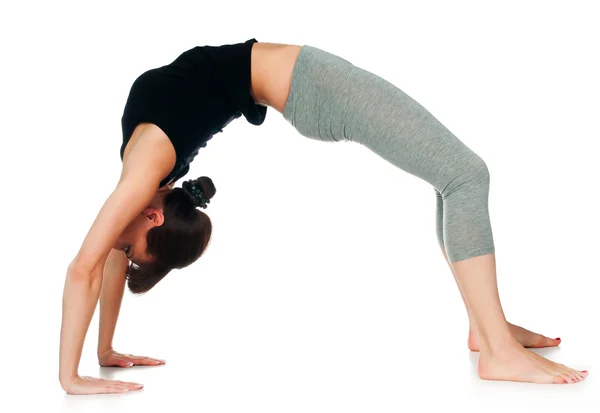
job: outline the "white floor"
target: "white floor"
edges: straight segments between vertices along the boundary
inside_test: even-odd
[[[15,9],[0,30],[9,30],[1,96],[3,145],[2,250],[0,301],[0,412],[244,412],[277,413],[437,411],[486,412],[600,412],[598,184],[600,65],[596,55],[599,26],[591,4],[508,1],[497,4],[476,1],[398,2],[369,1],[369,5],[305,0],[300,7],[283,7],[281,2],[197,3],[153,7],[148,2],[90,9],[52,2],[10,4]],[[538,385],[481,381],[476,375],[477,355],[466,350],[467,318],[456,286],[436,243],[434,190],[428,184],[397,169],[358,145],[347,143],[328,144],[302,137],[272,109],[261,127],[250,126],[241,118],[201,150],[186,179],[210,175],[218,190],[207,211],[214,224],[213,239],[205,255],[191,267],[171,273],[143,298],[126,293],[113,345],[119,351],[167,359],[163,367],[120,369],[98,367],[95,356],[99,314],[95,313],[85,342],[79,374],[144,383],[144,390],[123,395],[67,396],[58,383],[58,357],[62,291],[66,268],[119,177],[120,116],[131,82],[143,71],[171,60],[188,46],[242,41],[254,37],[261,41],[311,44],[335,53],[390,80],[422,104],[486,161],[491,172],[490,213],[497,252],[498,278],[504,311],[510,321],[564,341],[559,348],[539,351],[546,357],[591,373],[584,382],[574,385]]]

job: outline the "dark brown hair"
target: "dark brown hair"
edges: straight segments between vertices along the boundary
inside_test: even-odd
[[[163,199],[163,206],[164,220],[163,225],[151,228],[147,234],[147,248],[146,253],[154,259],[150,262],[136,264],[130,263],[126,272],[128,287],[132,293],[139,294],[147,292],[174,268],[180,269],[189,265],[197,260],[204,252],[210,240],[212,231],[212,222],[206,214],[194,206],[193,197],[190,189],[192,184],[201,190],[205,198],[211,199],[217,191],[210,177],[203,176],[197,179],[184,181],[181,188],[175,188]]]

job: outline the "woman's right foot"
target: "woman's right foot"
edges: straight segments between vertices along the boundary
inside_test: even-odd
[[[551,361],[537,354],[527,350],[521,346],[515,344],[505,350],[493,353],[488,351],[481,351],[478,364],[478,373],[480,378],[486,380],[493,380],[555,384],[575,383],[581,381],[588,375],[587,371],[579,371]]]

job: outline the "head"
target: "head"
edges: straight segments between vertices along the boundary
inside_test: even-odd
[[[208,216],[197,207],[198,203],[194,195],[199,189],[205,199],[211,199],[217,190],[209,177],[201,177],[195,180],[184,181],[181,188],[164,187],[159,189],[150,204],[122,233],[117,242],[117,248],[124,250],[131,262],[126,271],[128,287],[133,293],[140,294],[149,290],[174,268],[179,269],[187,266],[194,262],[203,254],[210,240],[212,229],[212,224]]]

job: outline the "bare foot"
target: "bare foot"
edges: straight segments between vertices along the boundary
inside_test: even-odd
[[[575,383],[580,381],[587,377],[588,372],[575,370],[549,360],[535,353],[528,351],[523,347],[516,345],[507,348],[507,349],[493,354],[488,352],[481,352],[479,357],[478,368],[478,373],[481,379],[488,380],[493,380],[556,384]]]
[[[552,339],[530,331],[518,326],[509,323],[509,328],[512,334],[521,345],[527,348],[532,348],[555,347],[559,345],[561,341],[560,338]],[[470,330],[469,334],[468,343],[468,348],[472,351],[480,351],[479,337],[477,331]]]

